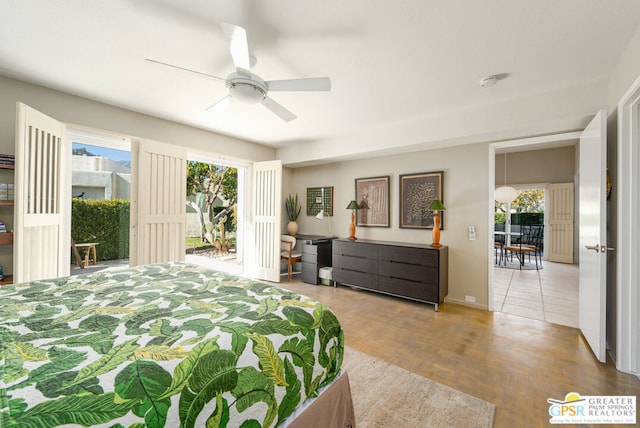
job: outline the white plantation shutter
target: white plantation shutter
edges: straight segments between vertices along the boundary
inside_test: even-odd
[[[70,267],[70,225],[64,223],[64,218],[70,218],[71,209],[70,194],[70,144],[65,138],[65,125],[21,103],[17,103],[15,167],[14,258],[14,282],[22,282],[68,275]]]
[[[132,163],[133,167],[131,213],[131,238],[130,261],[131,266],[170,261],[183,261],[185,257],[186,185],[186,150],[182,147],[146,140],[139,140],[132,151]]]
[[[253,170],[252,206],[253,210],[253,251],[252,260],[253,276],[262,279],[275,282],[280,282],[280,236],[282,189],[282,166],[281,161],[269,161],[265,162],[254,163]]]
[[[551,184],[549,188],[549,233],[547,254],[549,261],[567,263],[573,263],[574,223],[574,187],[573,183],[563,183],[561,184]]]

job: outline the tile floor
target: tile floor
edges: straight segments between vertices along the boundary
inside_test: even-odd
[[[494,311],[536,319],[572,327],[578,327],[578,293],[579,273],[577,265],[550,262],[544,261],[542,270],[522,270],[494,267],[493,291],[494,295]]]

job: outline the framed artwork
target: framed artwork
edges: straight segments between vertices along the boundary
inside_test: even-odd
[[[443,171],[433,172],[400,175],[400,228],[433,229],[433,222],[434,212],[428,209],[433,200],[436,199],[443,201]],[[443,212],[438,212],[440,229],[444,229]]]
[[[389,195],[390,183],[390,176],[382,176],[378,177],[363,178],[355,179],[356,200],[360,208],[357,210],[356,221],[357,226],[378,227],[390,227],[390,199]]]
[[[333,216],[333,186],[329,187],[321,187],[307,188],[306,209],[306,214],[309,216],[315,216],[323,209],[326,215]]]

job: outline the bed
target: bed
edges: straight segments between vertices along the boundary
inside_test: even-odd
[[[163,263],[107,272],[81,275],[0,287],[0,427],[102,426],[107,427],[190,427],[355,426],[347,373],[341,372],[344,347],[343,331],[334,314],[325,306],[307,297],[267,284],[184,263]]]

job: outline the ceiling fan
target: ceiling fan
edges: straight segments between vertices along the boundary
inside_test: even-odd
[[[329,91],[331,87],[331,80],[327,77],[306,78],[264,81],[260,76],[250,72],[251,67],[255,64],[255,58],[249,56],[247,37],[245,29],[237,25],[226,23],[221,23],[223,31],[229,41],[231,54],[236,70],[223,78],[159,61],[147,58],[149,62],[171,67],[213,79],[225,81],[228,92],[226,96],[217,101],[206,109],[220,111],[228,107],[230,103],[235,101],[250,104],[260,103],[282,119],[287,122],[294,120],[297,116],[268,96],[270,91]]]

